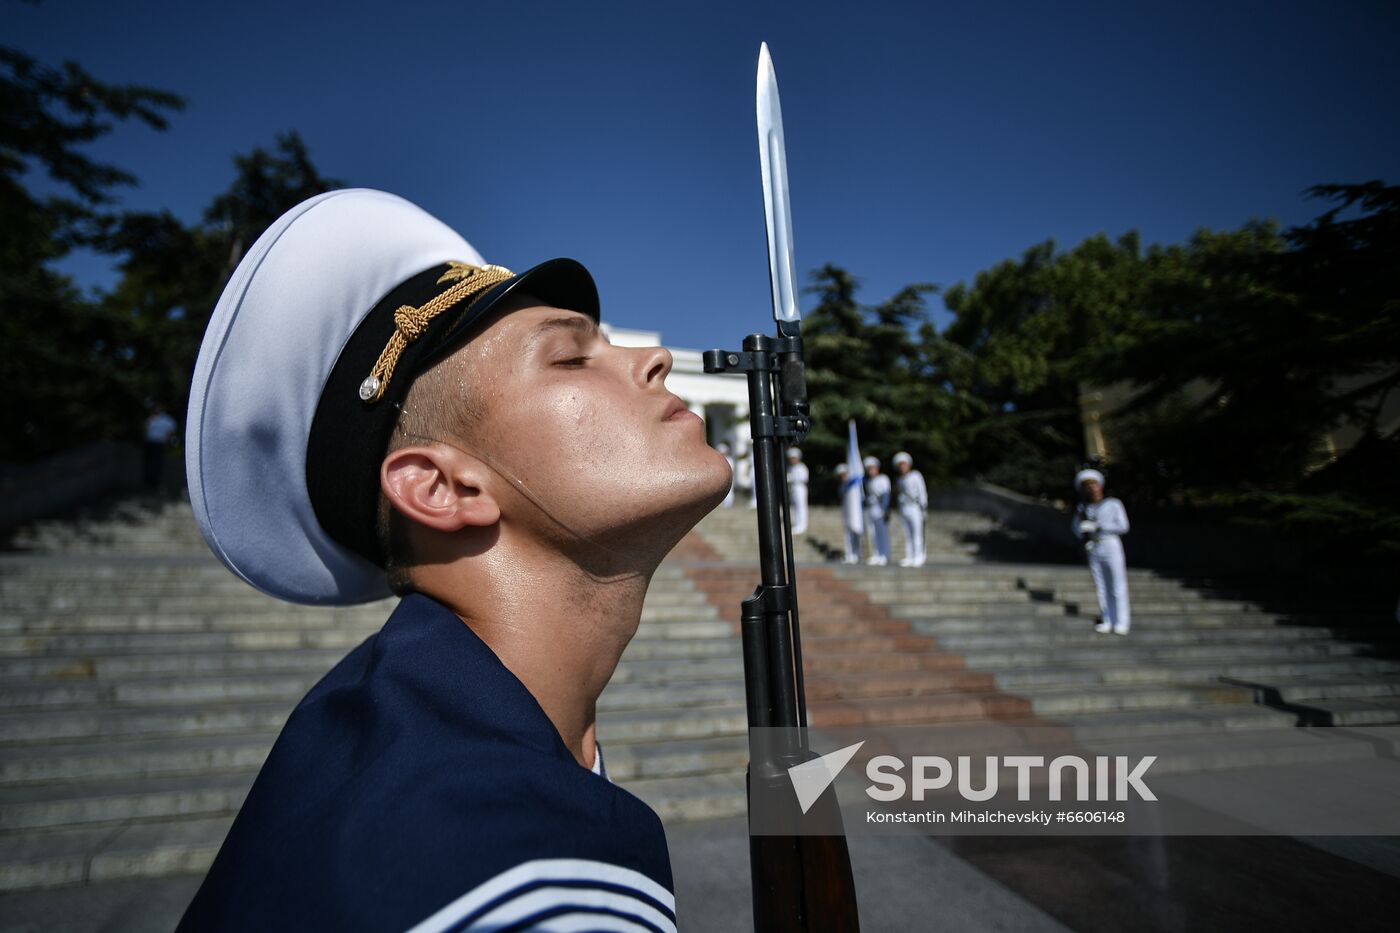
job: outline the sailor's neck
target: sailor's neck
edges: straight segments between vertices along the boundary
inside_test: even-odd
[[[491,550],[462,561],[415,569],[414,580],[422,590],[454,611],[522,682],[557,729],[567,748],[584,768],[593,766],[596,746],[594,732],[596,702],[638,626],[654,565],[599,575],[556,553]]]

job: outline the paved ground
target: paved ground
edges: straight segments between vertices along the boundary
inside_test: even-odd
[[[926,837],[851,837],[850,843],[863,927],[866,932],[940,930],[979,933],[995,931],[1061,931],[1067,929],[1018,895]],[[682,933],[732,933],[753,928],[748,873],[748,843],[743,819],[677,825],[667,829],[676,879],[679,926]]]
[[[80,887],[81,896],[75,896],[75,888],[46,889],[0,896],[0,931],[6,933],[170,933],[199,886],[202,876],[183,876],[113,882]]]
[[[1400,911],[1400,840],[1379,838],[1297,840],[1284,838],[962,839],[941,841],[912,837],[852,837],[851,845],[865,933],[892,931],[1079,931],[1083,933],[1121,933],[1125,930],[1179,933],[1202,930],[1347,931],[1393,930]],[[70,887],[0,896],[1,933],[164,933],[172,929],[199,883],[198,875],[89,885],[77,899]],[[742,819],[673,825],[669,830],[682,933],[731,933],[751,929],[747,845]]]
[[[908,931],[936,929],[974,933],[998,931],[1061,931],[1066,929],[1047,915],[942,847],[920,837],[858,837],[851,841],[863,926],[866,931]],[[81,899],[72,897],[72,889],[52,889],[0,896],[0,931],[10,933],[169,933],[199,884],[197,875],[152,880],[115,882],[84,886]],[[677,824],[667,829],[676,879],[680,930],[684,933],[730,933],[752,929],[747,840],[743,819]]]

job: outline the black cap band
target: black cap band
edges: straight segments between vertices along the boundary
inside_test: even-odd
[[[332,538],[381,567],[387,563],[377,536],[380,467],[393,429],[415,376],[461,344],[472,328],[508,295],[524,291],[551,305],[584,313],[599,321],[597,290],[587,270],[574,260],[556,258],[491,287],[484,294],[438,314],[418,337],[405,345],[397,360],[394,378],[387,383],[382,396],[370,404],[361,399],[360,389],[396,331],[395,311],[402,307],[420,308],[447,290],[440,280],[450,266],[444,263],[419,273],[390,292],[365,316],[342,350],[323,389],[308,437],[305,480],[317,520]]]

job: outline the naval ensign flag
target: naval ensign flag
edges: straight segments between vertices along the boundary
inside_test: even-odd
[[[847,476],[842,493],[842,506],[846,527],[856,533],[863,533],[863,487],[864,469],[858,446],[855,419],[850,419],[848,423],[849,436],[847,458]]]

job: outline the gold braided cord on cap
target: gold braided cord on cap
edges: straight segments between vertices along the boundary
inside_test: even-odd
[[[373,391],[367,394],[362,392],[361,397],[368,405],[380,400],[386,392],[401,354],[407,346],[423,334],[431,322],[441,313],[461,303],[475,300],[492,287],[513,277],[514,273],[502,266],[490,265],[482,267],[460,262],[448,262],[449,268],[437,281],[437,285],[455,281],[452,286],[420,307],[401,306],[394,312],[395,330],[362,386],[373,386]]]

